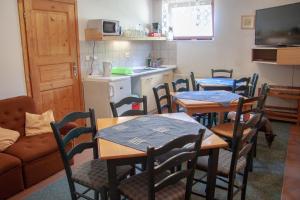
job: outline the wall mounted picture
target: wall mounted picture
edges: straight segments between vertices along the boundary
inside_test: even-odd
[[[241,16],[241,28],[244,29],[254,29],[255,23],[255,16],[253,15],[243,15],[245,16]]]

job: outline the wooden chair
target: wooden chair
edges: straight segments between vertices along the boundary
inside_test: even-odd
[[[235,195],[241,190],[241,199],[244,200],[246,195],[247,182],[249,169],[250,169],[252,160],[252,154],[254,142],[254,138],[256,137],[258,131],[257,130],[259,124],[263,116],[263,112],[259,109],[252,108],[248,110],[243,111],[244,105],[250,103],[259,103],[262,98],[260,97],[256,97],[251,99],[246,99],[241,98],[239,99],[237,115],[233,131],[232,145],[231,150],[223,149],[220,150],[219,157],[217,172],[217,178],[223,182],[224,182],[228,185],[226,187],[219,185],[215,186],[221,189],[227,190],[227,199],[232,200]],[[208,171],[208,156],[198,158],[196,169],[203,171]],[[237,185],[235,180],[237,175],[242,175],[242,184]],[[250,119],[246,121],[241,121],[242,117],[251,113],[253,115]],[[201,183],[207,183],[203,179],[204,177],[195,180]],[[193,192],[193,194],[200,195],[199,193]]]
[[[255,95],[257,84],[259,76],[257,73],[254,73],[250,81],[250,86],[248,97],[254,97]]]
[[[211,69],[212,77],[213,78],[232,78],[233,72],[232,68],[231,70],[221,69]],[[219,75],[220,74],[222,75]]]
[[[197,82],[196,80],[193,72],[192,71],[190,76],[192,85],[193,91],[199,91],[200,90],[200,86]]]
[[[171,97],[168,83],[163,83],[165,84],[158,85],[157,87],[153,87],[153,90],[157,107],[157,110],[159,114],[162,114],[164,110],[167,110],[168,113],[172,113],[172,110]],[[161,94],[163,95],[160,95]]]
[[[61,121],[57,122],[51,122],[51,126],[56,139],[63,162],[68,182],[72,200],[82,198],[90,200],[91,198],[85,195],[89,190],[94,190],[94,195],[95,199],[99,200],[99,192],[101,195],[101,199],[104,200],[109,199],[107,198],[108,184],[108,175],[106,161],[98,160],[98,147],[96,139],[94,138],[96,134],[96,126],[95,119],[94,110],[90,109],[89,112],[75,112],[68,115],[64,117]],[[70,160],[77,154],[87,149],[93,149],[93,159],[85,163],[80,166],[72,168],[70,166]],[[77,120],[84,120],[89,118],[91,126],[84,127],[78,127],[71,130],[62,138],[61,135],[61,130],[64,125],[70,122],[73,122]],[[69,151],[66,150],[66,146],[76,138],[84,134],[91,136],[91,141],[81,143],[77,145]],[[123,179],[129,174],[131,170],[131,166],[120,166],[118,169],[118,176],[119,180]],[[78,192],[75,187],[75,183],[83,186],[87,188],[82,194]]]
[[[240,79],[234,80],[232,90],[233,93],[236,93],[245,97],[248,97],[249,91],[249,87],[250,79],[249,77],[245,77]]]
[[[214,133],[222,137],[232,139],[233,137],[234,128],[235,124],[234,125],[236,119],[234,121],[234,122],[230,122],[222,124],[216,126],[211,129]],[[252,110],[253,109],[256,107],[262,110],[263,110],[265,102],[267,95],[268,89],[268,85],[266,84],[265,83],[262,87],[261,93],[258,97],[254,98],[250,98],[250,100],[253,99],[253,102],[254,101],[258,101],[256,105],[252,106]],[[238,111],[237,112],[233,112],[235,115],[235,119],[237,116],[238,117],[236,114]]]
[[[182,92],[191,90],[189,88],[189,80],[187,79],[179,79],[177,80],[172,82],[173,90],[175,92]]]
[[[128,97],[123,99],[116,103],[111,102],[110,104],[113,116],[113,117],[128,116],[143,115],[147,115],[147,97],[145,96],[142,97],[144,98],[132,97]],[[117,109],[125,105],[131,105],[134,103],[143,103],[143,110],[133,110],[131,109],[126,111],[119,115]]]
[[[195,168],[196,163],[205,129],[201,129],[197,135],[186,135],[178,138],[157,149],[149,147],[147,150],[147,171],[129,178],[121,182],[119,188],[121,194],[131,200],[159,200],[184,199],[189,200],[190,198]],[[165,161],[156,165],[156,158],[178,149],[182,149],[178,153],[170,157]],[[186,164],[188,166],[177,171],[168,170],[182,164]],[[180,180],[186,179],[185,183]]]

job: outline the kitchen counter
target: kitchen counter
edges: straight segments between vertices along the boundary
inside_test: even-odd
[[[163,65],[158,68],[147,68],[144,66],[137,67],[133,67],[134,72],[135,71],[140,71],[135,73],[134,73],[131,75],[125,76],[127,75],[112,75],[108,77],[104,77],[101,75],[90,75],[85,78],[84,77],[84,81],[106,81],[110,82],[117,81],[125,79],[132,77],[132,78],[135,77],[143,76],[152,74],[159,73],[167,71],[176,69],[177,68],[176,65]],[[143,70],[144,69],[146,70]]]

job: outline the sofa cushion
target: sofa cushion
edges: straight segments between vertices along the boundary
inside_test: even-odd
[[[17,158],[11,155],[6,154],[4,153],[0,153],[0,164],[1,162],[0,169],[0,174],[4,174],[3,173],[18,166],[21,166],[21,162],[20,159]]]
[[[45,112],[39,115],[39,114],[26,113],[25,133],[26,136],[32,136],[47,133],[52,132],[51,125],[50,127],[50,122],[55,121],[54,119],[54,115],[52,110],[49,110]]]
[[[20,138],[17,142],[4,151],[4,152],[15,156],[19,158],[24,162],[29,162],[31,161],[47,155],[54,152],[58,150],[57,144],[55,139],[53,133],[45,133],[47,134],[43,134],[29,137],[24,137]]]
[[[34,104],[33,99],[27,96],[19,96],[21,97],[17,97],[1,100],[0,101],[0,125],[1,127],[9,129],[18,131],[21,135],[22,136],[24,136],[25,130],[25,112],[34,113],[36,113],[35,105]]]
[[[16,142],[20,135],[20,133],[16,131],[8,129],[3,129],[5,128],[0,127],[0,152],[2,152],[3,151]]]

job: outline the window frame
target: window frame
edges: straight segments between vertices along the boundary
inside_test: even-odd
[[[215,35],[215,26],[214,28],[215,21],[214,23],[215,15],[215,10],[214,6],[215,6],[214,0],[211,0],[212,12],[212,36],[178,36],[176,37],[174,36],[173,40],[179,40],[177,41],[183,40],[187,41],[188,40],[197,40],[201,41],[201,40],[205,41],[209,41],[214,39]]]

